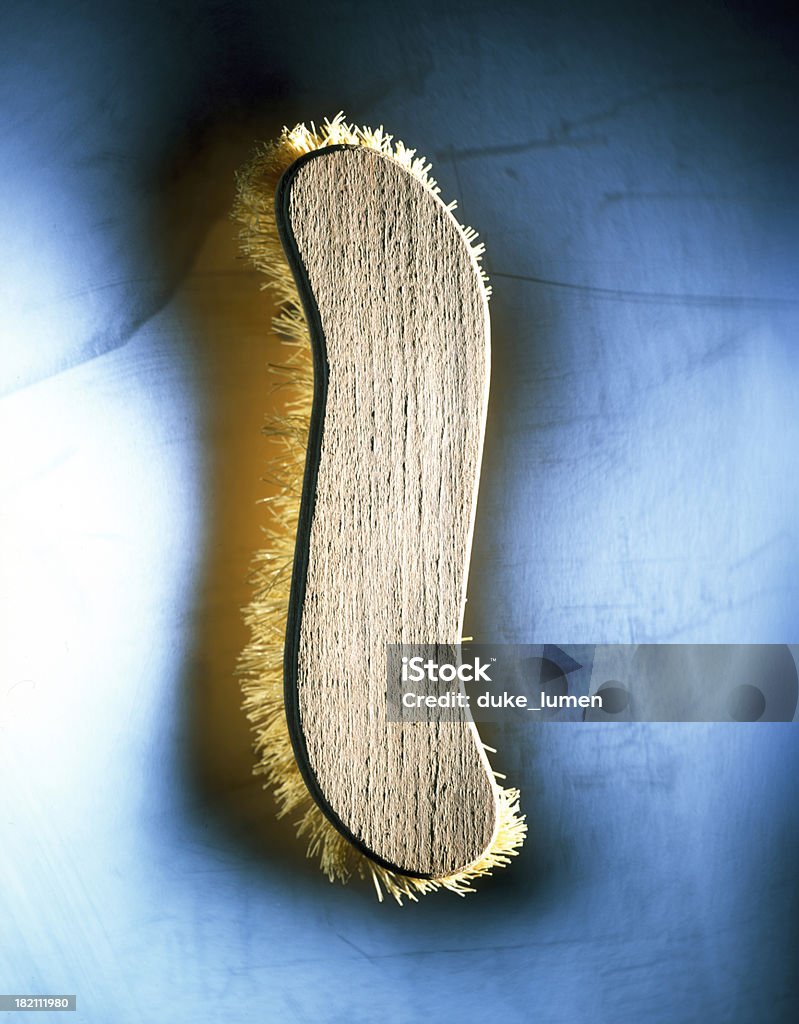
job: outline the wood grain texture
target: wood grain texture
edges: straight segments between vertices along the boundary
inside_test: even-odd
[[[300,285],[315,344],[316,390],[286,649],[286,694],[290,729],[300,765],[314,794],[335,825],[374,859],[406,874],[440,878],[477,861],[491,843],[497,824],[497,791],[473,723],[389,722],[386,716],[386,642],[453,643],[460,638],[486,408],[489,366],[487,305],[476,264],[454,218],[439,199],[397,163],[367,149],[330,148],[298,161],[284,178],[276,202],[283,239]]]

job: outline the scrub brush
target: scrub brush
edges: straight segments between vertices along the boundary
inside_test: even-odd
[[[387,644],[460,643],[488,393],[489,365],[488,293],[476,232],[460,225],[443,201],[425,160],[383,131],[349,125],[341,113],[319,127],[298,125],[262,147],[238,176],[234,213],[243,253],[262,274],[275,299],[272,329],[282,341],[286,357],[272,369],[274,409],[264,428],[282,453],[270,469],[276,492],[267,498],[266,547],[254,556],[254,595],[244,614],[252,636],[240,660],[245,709],[255,731],[257,765],[276,797],[280,816],[288,816],[331,882],[360,876],[401,902],[444,887],[461,895],[473,891],[474,880],[510,863],[527,832],[517,790],[500,786],[472,721],[389,721],[386,696]]]

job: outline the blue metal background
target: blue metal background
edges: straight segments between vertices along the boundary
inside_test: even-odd
[[[799,746],[794,725],[498,725],[490,734],[502,768],[522,788],[531,834],[520,860],[468,899],[430,897],[414,908],[378,907],[368,889],[331,887],[304,858],[249,774],[249,739],[231,672],[245,635],[239,617],[249,552],[257,545],[264,304],[230,237],[231,175],[255,138],[272,136],[283,123],[337,112],[388,128],[432,158],[444,192],[485,238],[493,283],[494,381],[465,631],[495,643],[778,643],[799,641],[799,471],[797,31],[789,6],[742,3],[387,4],[121,3],[10,4],[0,14],[0,222],[3,238],[0,296],[3,525],[2,674],[0,704],[0,991],[77,992],[79,1021],[349,1021],[775,1022],[797,1019]]]

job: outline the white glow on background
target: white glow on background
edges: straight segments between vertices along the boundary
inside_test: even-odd
[[[202,535],[197,499],[201,466],[195,440],[189,381],[180,357],[170,353],[171,331],[154,326],[123,348],[0,400],[2,519],[0,526],[0,653],[0,816],[5,824],[0,874],[5,929],[30,938],[29,976],[14,981],[33,990],[85,988],[85,997],[109,1006],[102,973],[90,971],[92,956],[113,954],[103,916],[111,900],[119,920],[132,913],[135,890],[120,881],[140,859],[141,843],[135,839],[138,814],[168,791],[175,771],[164,729],[173,729],[172,708],[178,694],[187,634],[179,628],[191,608],[192,586]],[[47,949],[62,951],[55,962],[47,962]]]

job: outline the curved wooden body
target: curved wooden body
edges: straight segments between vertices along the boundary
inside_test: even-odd
[[[457,643],[461,630],[488,390],[489,358],[487,303],[475,261],[454,217],[435,196],[397,162],[365,148],[330,147],[298,160],[282,178],[275,204],[281,237],[302,295],[314,345],[315,395],[294,572],[285,659],[286,705],[295,752],[309,788],[330,820],[364,852],[388,868],[420,877],[443,877],[476,862],[491,843],[497,828],[497,790],[473,723],[389,723],[386,713],[386,642]]]

